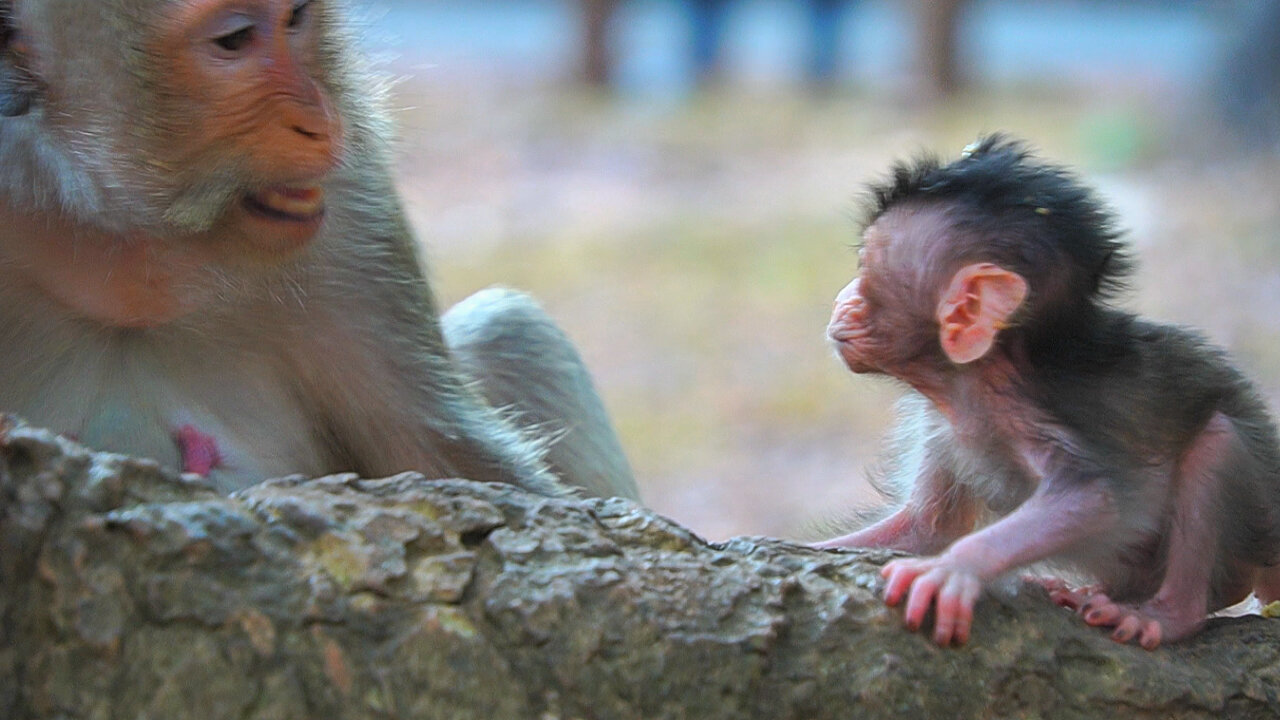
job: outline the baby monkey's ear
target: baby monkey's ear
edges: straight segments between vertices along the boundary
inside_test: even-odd
[[[1008,320],[1021,305],[1028,292],[1027,283],[1020,275],[991,263],[980,263],[963,267],[954,275],[939,304],[936,315],[940,328],[940,341],[943,351],[954,364],[965,364],[980,359],[990,350],[999,331],[1005,327]]]

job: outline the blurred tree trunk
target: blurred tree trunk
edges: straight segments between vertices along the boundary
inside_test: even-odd
[[[964,649],[941,649],[902,627],[900,613],[880,601],[878,567],[892,555],[885,552],[822,552],[769,539],[740,539],[714,545],[626,500],[552,500],[498,484],[424,480],[413,473],[377,481],[343,477],[277,480],[222,498],[200,483],[164,474],[153,463],[87,451],[47,432],[19,425],[0,430],[0,716],[9,720],[144,718],[171,720],[419,719],[488,720],[552,718],[745,720],[883,718],[1268,718],[1280,707],[1280,623],[1255,617],[1215,621],[1193,640],[1152,653],[1116,644],[1050,603],[1042,590],[998,590],[980,601],[973,638]]]
[[[582,55],[581,80],[589,86],[603,88],[608,87],[613,80],[614,64],[610,28],[612,19],[618,4],[616,0],[581,0]]]
[[[917,32],[918,52],[924,92],[932,99],[946,98],[960,89],[963,80],[958,54],[960,21],[966,0],[917,0]]]

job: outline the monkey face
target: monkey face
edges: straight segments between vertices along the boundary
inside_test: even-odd
[[[874,344],[872,340],[871,317],[868,302],[861,292],[861,278],[854,278],[837,296],[832,315],[827,328],[827,334],[842,359],[851,371],[858,373],[872,372],[876,369],[873,362],[874,352]]]
[[[856,373],[885,371],[886,350],[882,341],[884,321],[893,308],[885,306],[879,285],[883,282],[882,268],[886,260],[886,246],[890,239],[881,223],[877,222],[867,228],[859,254],[860,274],[838,293],[827,330],[828,337],[849,369]]]
[[[230,216],[218,218],[227,237],[259,253],[287,253],[306,243],[317,232],[325,210],[324,178],[337,162],[343,128],[334,105],[320,79],[319,55],[321,24],[319,0],[189,0],[163,13],[149,58],[166,66],[147,73],[165,110],[156,116],[156,136],[177,140],[152,151],[163,156],[164,165],[186,176],[188,168],[217,168],[224,184],[206,182],[207,175],[190,179],[167,213],[167,219],[202,231],[222,211]]]
[[[860,254],[860,274],[838,294],[827,332],[844,362],[855,373],[884,372],[909,382],[921,363],[936,364],[941,356],[933,305],[936,301],[934,258],[928,252],[929,243],[941,235],[944,224],[936,214],[911,209],[902,213],[895,209],[883,215],[866,229]]]
[[[128,0],[110,3],[78,0],[39,0],[23,3],[16,32],[33,46],[30,67],[41,81],[35,121],[44,124],[64,155],[58,173],[75,172],[87,201],[61,203],[97,226],[178,240],[192,238],[224,255],[285,259],[307,245],[321,227],[325,209],[326,180],[341,158],[343,126],[328,86],[323,35],[328,25],[323,0]],[[83,46],[97,43],[108,52],[88,53]]]

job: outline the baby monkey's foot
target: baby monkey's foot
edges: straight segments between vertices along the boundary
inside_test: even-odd
[[[1075,587],[1059,579],[1029,576],[1024,578],[1027,582],[1041,586],[1047,591],[1052,601],[1077,613],[1088,625],[1112,629],[1111,638],[1120,643],[1135,642],[1147,650],[1153,650],[1162,643],[1175,641],[1189,636],[1203,624],[1206,615],[1197,609],[1198,602],[1172,603],[1157,596],[1141,604],[1120,603],[1110,599],[1102,585]]]
[[[1139,605],[1126,604],[1114,602],[1101,592],[1089,598],[1077,611],[1087,624],[1098,627],[1113,628],[1111,638],[1122,643],[1134,641],[1147,650],[1153,650],[1163,642],[1172,642],[1189,636],[1205,622],[1203,603],[1174,603],[1157,596]]]

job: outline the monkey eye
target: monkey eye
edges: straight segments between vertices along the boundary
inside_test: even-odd
[[[229,52],[236,53],[246,48],[254,40],[255,34],[255,30],[253,25],[248,25],[232,32],[214,38],[213,41],[218,47]]]
[[[287,22],[287,28],[297,28],[307,20],[312,0],[305,0],[294,7]]]

